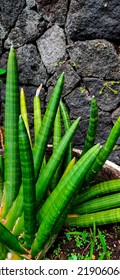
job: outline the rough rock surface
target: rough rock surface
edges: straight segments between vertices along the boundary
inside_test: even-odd
[[[47,99],[46,99],[48,102],[49,97],[58,78],[61,73],[64,72],[65,74],[65,78],[63,90],[62,96],[66,96],[68,94],[79,84],[81,79],[80,78],[79,76],[71,65],[70,62],[66,62],[61,65],[56,66],[56,71],[53,76],[49,79],[47,83],[48,91]]]
[[[85,86],[89,92],[97,98],[97,102],[99,107],[102,111],[106,111],[110,112],[117,108],[118,104],[119,106],[120,98],[120,83],[116,81],[117,82],[109,81],[105,81],[95,78],[84,78],[83,81]]]
[[[28,44],[18,48],[17,53],[18,63],[19,73],[19,77],[20,83],[24,84],[33,85],[39,86],[41,83],[45,84],[47,79],[47,73],[45,68],[43,64],[35,46],[31,44]]]
[[[115,40],[115,41],[120,39],[120,1],[118,0],[104,1],[105,0],[95,1],[91,0],[87,1],[81,0],[71,0],[70,2],[70,6],[69,11],[67,17],[66,27],[66,31],[68,38],[72,39],[73,41],[100,38],[110,40]]]
[[[19,75],[20,85],[25,89],[27,100],[31,131],[33,135],[33,97],[38,86],[42,82],[41,102],[43,112],[45,108],[58,77],[64,70],[65,74],[65,82],[62,96],[70,112],[72,120],[81,116],[79,128],[74,137],[74,143],[76,147],[81,148],[83,146],[89,118],[90,108],[90,101],[93,94],[96,97],[99,110],[99,121],[96,142],[103,144],[106,140],[112,127],[120,113],[120,15],[120,0],[114,0],[108,1],[102,0],[96,1],[90,0],[88,1],[80,0],[23,0],[19,1],[15,0],[5,0],[0,2],[0,68],[6,68],[8,53],[11,43],[15,47],[18,59]],[[0,86],[0,98],[1,114],[0,118],[1,124],[4,123],[5,75],[1,77],[2,83]],[[120,164],[120,136],[110,157],[114,162]]]
[[[0,1],[0,38],[3,39],[4,39],[6,35],[9,31],[12,26],[14,26],[15,23],[17,19],[19,14],[20,14],[22,10],[25,6],[26,2],[25,0],[17,1],[19,0],[5,0],[3,4],[3,1]]]
[[[2,40],[0,38],[0,56],[2,53]]]
[[[37,41],[37,45],[43,62],[49,73],[53,72],[55,69],[55,65],[61,61],[65,60],[66,54],[66,46],[65,35],[62,28],[61,28],[56,24],[55,24],[42,35]]]
[[[9,49],[12,43],[14,46],[15,47],[19,47],[24,44],[30,42],[34,41],[44,32],[46,28],[46,24],[44,20],[43,21],[42,13],[41,15],[36,12],[31,10],[27,8],[25,8],[22,13],[18,16],[18,19],[16,23],[15,28],[11,30],[10,34],[9,34],[7,39],[5,42],[5,47]]]
[[[80,88],[79,87],[75,89],[74,89],[71,93],[64,97],[65,102],[70,110],[70,115],[72,120],[74,120],[78,117],[81,117],[80,124],[79,123],[79,128],[75,134],[74,141],[75,146],[80,148],[83,145],[84,141],[84,137],[87,129],[89,117],[89,113],[90,113],[88,109],[90,105],[90,102],[91,98],[87,93],[85,94],[80,92]]]
[[[113,111],[111,117],[114,124],[116,120],[120,115],[120,107],[117,108],[117,109]]]
[[[75,62],[77,69],[78,74],[84,76],[90,76],[97,77],[105,79],[120,79],[120,57],[116,52],[116,50],[113,45],[109,42],[105,40],[99,40],[95,39],[97,40],[92,40],[80,41],[76,42],[68,47],[68,50],[71,60]]]
[[[36,1],[38,8],[39,12],[42,9],[44,16],[45,19],[49,22],[55,24],[53,23],[57,23],[59,26],[63,26],[65,23],[66,18],[67,14],[67,11],[69,0],[51,0],[53,1],[45,0],[36,0]]]
[[[34,8],[36,5],[36,1],[34,0],[26,0],[27,7],[30,8]]]

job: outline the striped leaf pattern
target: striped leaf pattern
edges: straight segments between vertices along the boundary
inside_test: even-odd
[[[20,111],[20,97],[18,79],[18,71],[16,55],[15,51],[13,47],[11,47],[8,60],[7,69],[6,93],[5,106],[5,137],[4,158],[4,175],[5,181],[4,194],[3,205],[2,216],[5,217],[18,193],[21,181],[20,159],[19,154],[18,132],[18,123]]]
[[[35,257],[38,253],[44,246],[48,239],[50,235],[50,233],[53,229],[56,223],[60,217],[65,208],[71,200],[72,196],[76,193],[78,186],[79,184],[80,186],[80,181],[82,182],[85,175],[85,174],[89,168],[96,156],[99,150],[99,145],[98,145],[87,152],[89,153],[83,156],[81,160],[79,161],[78,161],[62,180],[60,182],[51,194],[47,199],[43,206],[44,212],[42,209],[39,211],[38,218],[39,223],[40,221],[40,226],[36,237],[33,243],[32,248],[32,257]],[[42,216],[41,214],[42,211]]]
[[[29,139],[25,125],[23,120],[21,116],[20,115],[19,122],[19,140],[20,156],[21,166],[22,176],[23,196],[23,201],[24,221],[24,228],[26,244],[27,247],[30,248],[32,243],[33,242],[36,231],[36,194],[35,187],[34,168],[32,152]]]
[[[88,128],[85,140],[84,146],[82,151],[82,155],[86,153],[94,144],[96,137],[97,128],[98,124],[98,109],[97,102],[94,96],[93,96],[91,101],[90,112],[90,117],[89,121]]]
[[[48,104],[45,114],[43,118],[42,123],[39,130],[35,144],[33,148],[34,167],[35,171],[35,179],[37,179],[39,174],[39,173],[42,163],[47,144],[52,130],[52,128],[56,114],[60,99],[62,92],[64,81],[64,73],[62,73],[57,82],[49,101]]]

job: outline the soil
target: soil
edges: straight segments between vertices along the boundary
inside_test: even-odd
[[[99,237],[98,232],[98,228],[97,229],[95,238],[91,239],[94,240],[94,247],[90,258],[91,238],[93,234],[93,229],[89,228],[85,229],[79,228],[62,229],[55,242],[46,255],[45,259],[56,260],[83,260],[90,259],[95,260],[99,260],[101,255],[103,257],[101,259],[106,260],[120,260],[120,224],[114,224],[110,225],[104,226],[99,227],[100,232],[101,232],[103,237],[104,237],[105,244],[102,244]],[[77,233],[75,234],[68,234],[72,232]],[[105,250],[104,246],[106,243],[106,250]],[[84,234],[83,236],[81,235]]]

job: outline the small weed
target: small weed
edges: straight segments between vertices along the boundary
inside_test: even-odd
[[[77,66],[76,62],[72,61],[70,61],[71,66],[76,69],[77,69]]]
[[[88,252],[86,255],[83,255],[79,253],[72,253],[68,255],[67,256],[67,260],[90,260]]]
[[[76,236],[75,238],[76,246],[77,248],[81,247],[82,243],[82,240],[80,236]]]
[[[110,259],[111,251],[107,249],[106,239],[105,233],[103,233],[98,229],[97,231],[96,226],[94,223],[93,228],[92,230],[90,227],[90,231],[89,233],[85,231],[83,232],[79,231],[75,231],[67,232],[66,236],[68,240],[69,241],[74,240],[76,248],[80,248],[81,251],[82,249],[83,249],[83,252],[82,254],[78,253],[72,251],[72,252],[68,254],[68,259],[83,259],[92,260],[97,258],[97,251],[98,253],[98,259],[101,260],[106,259]],[[84,253],[87,251],[87,252],[85,255]],[[85,246],[86,244],[86,248],[84,249]],[[98,230],[98,235],[97,233]]]
[[[54,249],[53,254],[53,259],[60,259],[60,257],[61,247],[59,243],[56,249]]]
[[[103,94],[103,92],[105,88],[109,89],[113,94],[117,95],[118,94],[118,90],[114,89],[113,86],[117,84],[120,84],[120,81],[112,81],[110,82],[106,82],[104,83],[102,89],[98,92],[101,94]]]
[[[79,228],[70,228],[64,231],[63,235],[63,239],[58,240],[57,246],[52,249],[51,257],[49,258],[49,253],[46,257],[46,259],[58,259],[56,260],[61,259],[61,253],[62,251],[65,258],[65,259],[70,260],[110,260],[112,257],[112,253],[113,253],[111,249],[107,244],[107,237],[108,231],[105,229],[96,228],[96,226],[94,223],[93,228],[87,229],[82,230],[84,231],[80,231]],[[114,234],[116,234],[120,232],[120,226],[115,226],[114,230]]]
[[[115,233],[120,233],[120,225],[115,225],[114,230]]]
[[[55,67],[65,64],[66,61],[58,61],[60,62],[56,62],[54,65]]]
[[[79,89],[80,89],[80,93],[84,94],[88,93],[88,92],[85,86],[83,85],[81,85]]]
[[[71,233],[67,233],[65,234],[68,241],[71,241],[72,239],[71,235],[69,234]]]
[[[86,242],[90,242],[87,240],[87,236],[88,238],[89,234],[85,232],[72,231],[74,232],[71,232],[67,233],[67,236],[69,236],[69,240],[70,240],[72,239],[71,235],[75,236],[74,237],[75,243],[77,248],[80,248],[82,245],[88,243]]]
[[[67,259],[70,260],[77,260],[77,255],[72,253],[71,253],[69,257],[69,254]]]

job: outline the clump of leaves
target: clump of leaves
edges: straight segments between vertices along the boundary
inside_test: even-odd
[[[101,168],[111,152],[120,134],[120,117],[116,122],[104,146],[101,149],[100,144],[94,145],[96,135],[98,118],[98,111],[96,99],[93,97],[91,101],[90,118],[88,129],[82,154],[78,161],[72,158],[72,146],[71,144],[72,138],[80,122],[80,118],[76,119],[71,125],[69,115],[61,99],[62,91],[64,83],[64,73],[61,74],[54,88],[47,106],[44,116],[41,115],[40,101],[39,94],[41,87],[38,88],[34,101],[34,143],[32,143],[29,127],[24,89],[19,94],[18,71],[16,53],[12,46],[9,53],[7,68],[5,111],[5,117],[4,128],[5,132],[4,153],[4,157],[1,157],[0,166],[1,207],[0,228],[0,242],[12,251],[18,253],[23,257],[27,259],[42,259],[55,240],[60,230],[63,225],[71,225],[91,226],[91,223],[102,224],[120,220],[120,208],[112,205],[109,211],[106,200],[105,211],[99,213],[100,201],[94,213],[90,213],[83,215],[76,213],[76,208],[81,195],[86,195],[85,204],[89,198],[91,199],[98,190],[98,186],[94,186],[95,190],[90,187],[90,194],[85,194],[86,190],[80,195],[81,188],[90,184],[94,177]],[[51,156],[47,160],[46,155],[47,146],[53,130],[53,148]],[[104,196],[105,192],[110,193],[110,188],[108,184],[104,191],[98,194]],[[113,184],[114,192],[120,192],[116,184],[117,180]],[[62,135],[61,126],[61,114],[64,127],[64,132]]]

